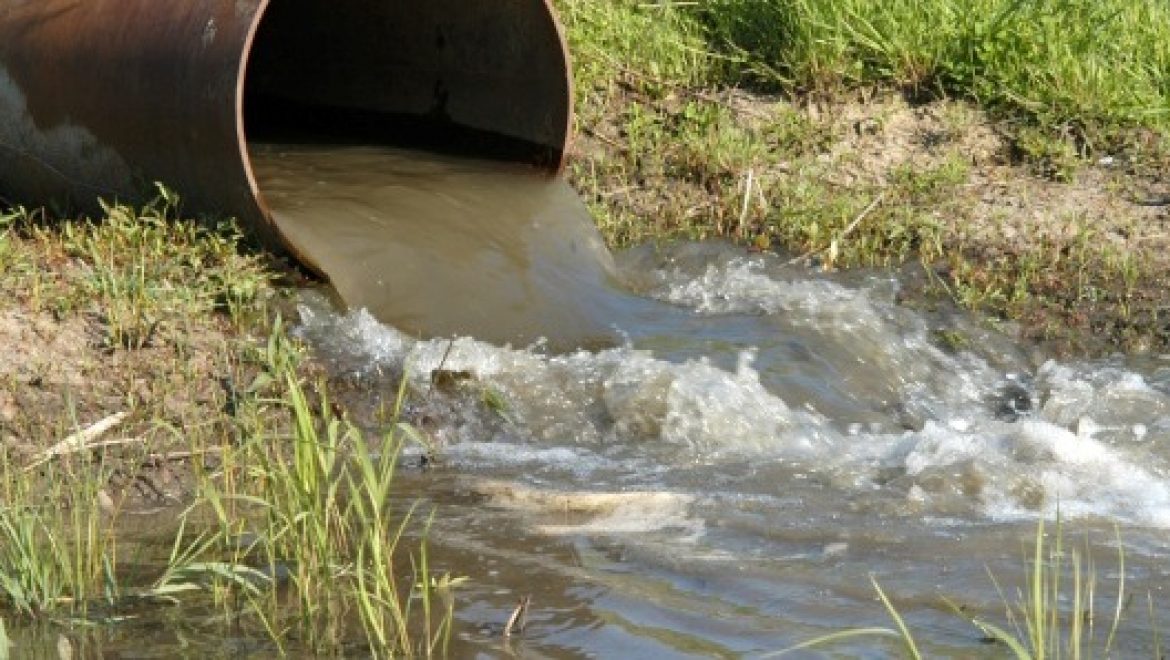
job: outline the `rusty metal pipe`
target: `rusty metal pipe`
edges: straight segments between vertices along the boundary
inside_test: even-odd
[[[248,141],[269,138],[343,141],[472,150],[482,155],[524,160],[555,171],[560,169],[568,140],[572,95],[564,39],[548,0],[98,0],[0,0],[0,197],[6,201],[92,211],[98,198],[138,203],[150,195],[153,182],[159,181],[183,194],[185,212],[236,216],[270,245],[312,265],[281,237],[251,172]]]

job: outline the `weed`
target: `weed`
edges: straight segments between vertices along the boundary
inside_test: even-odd
[[[1074,548],[1066,553],[1061,523],[1058,518],[1054,546],[1047,546],[1044,521],[1038,523],[1027,586],[1013,604],[999,590],[1007,610],[1006,615],[1011,631],[980,618],[972,618],[971,622],[989,637],[1007,646],[1016,658],[1023,660],[1039,660],[1052,657],[1091,657],[1098,642],[1102,655],[1109,656],[1121,621],[1125,600],[1125,557],[1123,545],[1118,537],[1118,577],[1116,600],[1111,622],[1103,643],[1096,638],[1096,572],[1091,560],[1086,561],[1087,553]],[[1064,611],[1066,601],[1070,603],[1068,612]]]
[[[1018,153],[1033,169],[1039,175],[1060,182],[1071,182],[1081,163],[1080,155],[1069,139],[1056,135],[1050,134],[1035,128],[1021,128],[1015,135],[1014,148]]]
[[[1031,551],[1030,568],[1026,582],[1014,601],[1006,596],[994,575],[990,576],[1005,607],[1007,628],[982,617],[970,617],[963,608],[948,599],[944,599],[955,615],[968,620],[990,640],[1004,645],[1017,660],[1042,660],[1066,657],[1093,657],[1098,650],[1102,656],[1110,656],[1121,623],[1126,602],[1125,552],[1119,535],[1117,539],[1117,590],[1108,630],[1097,631],[1097,573],[1088,551],[1065,548],[1063,526],[1058,517],[1052,543],[1048,541],[1045,522],[1039,520]],[[773,654],[777,656],[801,649],[832,644],[856,637],[881,636],[898,638],[903,644],[907,657],[922,658],[909,626],[872,575],[873,587],[897,629],[869,628],[841,631],[825,635]],[[1154,647],[1161,647],[1155,630]]]
[[[15,462],[5,460],[0,489],[5,493],[4,504],[0,506],[0,604],[24,616],[38,616],[60,609],[85,611],[94,597],[115,598],[117,590],[110,580],[116,569],[116,554],[112,552],[112,530],[105,524],[100,510],[101,490],[109,475],[92,469],[70,474],[51,468],[45,476],[48,489],[34,489]]]
[[[359,429],[334,413],[323,384],[308,392],[297,377],[297,349],[286,341],[275,339],[264,350],[268,384],[253,390],[257,394],[276,386],[283,394],[280,400],[267,399],[287,413],[290,434],[263,432],[225,453],[219,476],[204,480],[200,496],[216,512],[223,544],[240,548],[240,555],[217,568],[219,581],[230,591],[240,591],[238,575],[246,576],[244,613],[255,616],[268,631],[292,628],[316,653],[339,653],[357,632],[345,624],[356,616],[370,651],[377,656],[436,652],[450,637],[451,606],[432,612],[433,584],[452,585],[452,580],[431,575],[424,544],[413,554],[409,572],[403,570],[401,543],[414,518],[413,507],[396,513],[391,509],[393,480],[400,448],[408,434],[384,437],[378,447],[369,446]],[[287,575],[286,597],[296,602],[291,608],[270,588],[260,591],[253,587],[255,569],[227,575],[223,567],[245,566],[258,561],[259,576]],[[423,635],[416,643],[414,628],[416,618]],[[403,576],[410,577],[411,586],[402,586]],[[397,405],[401,406],[406,390],[402,388]]]
[[[95,341],[71,344],[69,364],[41,363],[35,350],[0,360],[1,393],[22,403],[14,418],[0,419],[5,435],[0,462],[0,609],[6,621],[36,619],[67,627],[119,621],[118,610],[146,602],[167,602],[185,612],[220,607],[223,623],[271,638],[274,653],[347,653],[360,646],[379,656],[442,653],[450,636],[457,579],[434,573],[423,547],[411,539],[422,522],[391,493],[399,446],[417,436],[393,419],[393,436],[372,440],[343,418],[322,385],[311,386],[302,349],[288,337],[283,321],[265,313],[273,275],[259,258],[239,250],[239,233],[230,223],[212,227],[174,218],[177,197],[162,188],[158,200],[140,209],[106,204],[104,219],[50,223],[36,214],[12,213],[1,227],[11,259],[4,259],[3,300],[20,307],[17,323],[28,317],[55,333],[74,331]],[[120,526],[135,487],[152,490],[146,502],[190,505],[179,520],[169,556],[159,558]],[[122,437],[87,440],[67,452],[45,455],[38,443],[88,427],[81,420],[107,417],[114,411]],[[190,470],[182,485],[195,491],[175,493],[156,483],[173,470]]]
[[[1165,66],[1170,60],[1170,10],[1158,0],[1088,2],[1003,0],[903,2],[800,0],[792,3],[763,0],[714,0],[696,8],[712,45],[739,54],[756,78],[792,89],[831,93],[844,87],[874,84],[894,85],[918,97],[944,94],[971,99],[1021,118],[1049,133],[1067,135],[1092,150],[1103,147],[1109,127],[1170,126],[1170,91],[1164,83]]]

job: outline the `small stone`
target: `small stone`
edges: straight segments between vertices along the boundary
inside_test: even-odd
[[[115,504],[112,498],[105,489],[103,489],[98,491],[97,496],[97,503],[102,511],[108,514],[112,514],[115,510]]]
[[[11,394],[4,392],[0,392],[0,422],[10,423],[15,420],[19,410]]]

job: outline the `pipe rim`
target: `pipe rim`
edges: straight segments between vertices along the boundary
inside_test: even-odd
[[[244,112],[246,82],[256,37],[262,22],[267,13],[271,0],[259,0],[256,10],[251,17],[243,44],[242,52],[236,74],[233,107],[233,118],[238,152],[251,197],[256,205],[266,238],[273,239],[299,263],[306,266],[318,276],[325,277],[325,273],[284,236],[280,229],[260,187],[254,171],[248,145],[247,129]]]
[[[233,116],[238,153],[251,198],[254,202],[262,225],[262,232],[267,240],[275,243],[299,263],[323,279],[328,279],[327,274],[310,258],[289,241],[281,230],[257,180],[250,155],[245,112],[247,78],[257,34],[273,0],[258,0],[256,9],[252,14],[245,36],[237,70],[234,89]],[[565,120],[562,143],[556,161],[550,169],[551,176],[560,176],[565,170],[573,140],[573,128],[575,105],[575,85],[572,73],[572,62],[565,28],[556,11],[552,0],[540,0],[555,36],[562,65],[566,93],[565,104]]]

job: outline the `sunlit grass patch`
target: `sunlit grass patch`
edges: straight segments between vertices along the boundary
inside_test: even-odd
[[[0,254],[7,252],[9,259],[0,261],[0,270],[6,277],[2,287],[33,311],[46,310],[60,317],[79,312],[93,314],[104,325],[107,344],[112,349],[142,348],[166,326],[174,326],[178,320],[225,312],[233,322],[242,322],[241,315],[256,302],[271,276],[259,255],[240,252],[240,230],[227,220],[214,227],[178,216],[179,196],[160,186],[157,198],[140,208],[103,202],[103,215],[97,219],[49,219],[39,212],[17,210],[5,215],[7,239],[0,239]]]
[[[1165,83],[1170,56],[1170,8],[1156,0],[1110,0],[1102,2],[1059,0],[1003,0],[907,2],[800,0],[791,3],[768,0],[713,0],[695,8],[704,18],[710,38],[755,63],[757,77],[788,88],[833,91],[858,85],[889,84],[920,94],[960,96],[1024,117],[1044,128],[1071,132],[1086,148],[1107,148],[1111,129],[1145,126],[1170,127],[1170,90]]]
[[[615,93],[621,85],[631,86],[651,95],[667,94],[677,85],[698,86],[714,82],[715,70],[719,57],[707,45],[700,25],[692,12],[673,3],[648,4],[624,1],[559,0],[555,5],[567,29],[570,50],[574,58],[574,77],[578,101],[587,121],[591,107]]]

